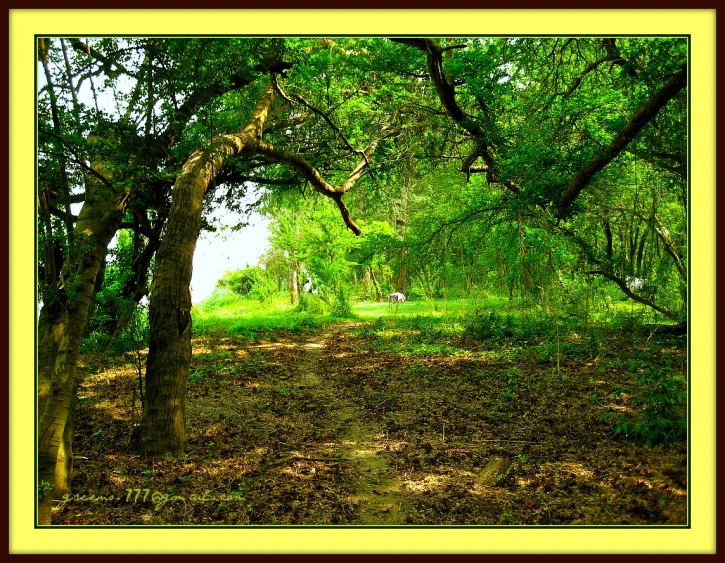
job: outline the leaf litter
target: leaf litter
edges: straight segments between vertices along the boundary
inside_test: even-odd
[[[555,363],[526,348],[503,353],[497,344],[457,338],[446,343],[458,353],[404,354],[379,345],[369,334],[369,323],[346,323],[304,333],[278,332],[253,341],[224,336],[196,338],[187,391],[187,450],[179,459],[139,457],[130,437],[141,416],[135,368],[121,356],[85,355],[79,368],[83,375],[76,414],[75,459],[71,497],[56,503],[53,522],[64,525],[187,525],[196,526],[313,525],[392,526],[421,525],[506,525],[687,526],[687,445],[685,440],[652,447],[612,433],[612,421],[602,414],[630,412],[634,407],[627,391],[632,374],[621,366],[646,354],[654,363],[685,365],[686,352],[681,342],[647,340],[647,347],[661,346],[654,356],[630,334],[610,334],[606,357],[560,357]],[[510,460],[513,469],[497,486],[482,485],[480,477],[492,459]]]

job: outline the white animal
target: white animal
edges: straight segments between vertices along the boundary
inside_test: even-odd
[[[401,293],[397,292],[389,295],[389,312],[391,309],[394,302],[396,305],[396,315],[397,313],[397,308],[399,304],[406,301],[406,296]]]
[[[313,288],[311,279],[308,278],[307,282],[303,285],[303,289],[305,293],[313,293]]]
[[[627,286],[630,291],[635,292],[639,291],[645,287],[649,284],[648,280],[635,277],[631,276],[628,276],[625,281]]]

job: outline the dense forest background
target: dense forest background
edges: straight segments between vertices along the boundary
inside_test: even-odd
[[[193,363],[192,339],[224,334],[253,341],[273,330],[302,331],[337,322],[358,322],[356,337],[376,344],[391,330],[420,355],[453,357],[456,338],[523,348],[535,345],[540,359],[562,377],[562,345],[573,361],[594,362],[606,352],[627,358],[631,382],[612,384],[611,396],[632,398],[632,412],[613,409],[600,418],[610,436],[631,438],[654,447],[682,447],[686,426],[686,367],[683,360],[688,313],[688,41],[680,37],[219,38],[54,38],[38,39],[37,165],[38,405],[39,520],[50,524],[53,502],[71,492],[76,413],[85,379],[83,354],[124,354],[131,369],[132,407],[125,413],[128,448],[145,459],[184,459],[190,442],[186,401],[191,385],[203,380]],[[195,244],[200,231],[216,229],[210,215],[219,209],[259,212],[271,218],[270,246],[258,265],[227,273],[211,298],[193,309],[189,289]],[[500,392],[516,399],[524,377],[537,376],[515,362],[503,371]],[[406,369],[428,385],[431,365],[411,363]],[[683,463],[665,469],[681,490]],[[595,380],[586,401],[592,406],[604,402]],[[644,518],[649,523],[667,519],[668,505]],[[404,293],[407,302],[389,304],[390,293]],[[652,343],[662,359],[647,364]],[[244,210],[241,201],[254,192],[254,204]],[[265,371],[250,360],[249,372]]]

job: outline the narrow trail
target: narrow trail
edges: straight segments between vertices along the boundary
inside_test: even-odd
[[[307,340],[296,344],[300,351],[294,379],[298,388],[310,388],[310,392],[323,394],[332,398],[329,410],[329,418],[319,422],[339,430],[342,457],[347,460],[354,472],[354,484],[355,494],[353,500],[357,505],[360,519],[354,523],[362,525],[399,525],[403,523],[403,514],[401,510],[403,495],[390,460],[383,447],[382,437],[372,425],[363,420],[361,409],[355,402],[354,397],[346,396],[349,391],[338,385],[332,376],[325,375],[326,371],[320,365],[325,359],[326,340],[339,335],[344,329],[339,328],[314,335]]]

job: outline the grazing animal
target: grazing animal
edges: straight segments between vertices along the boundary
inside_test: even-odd
[[[389,295],[389,313],[394,302],[396,305],[396,314],[397,312],[397,308],[399,304],[406,301],[406,296],[401,293],[397,292]]]
[[[642,289],[649,285],[649,281],[646,279],[642,279],[632,276],[628,276],[625,281],[627,286],[629,290],[633,292],[637,292]]]

